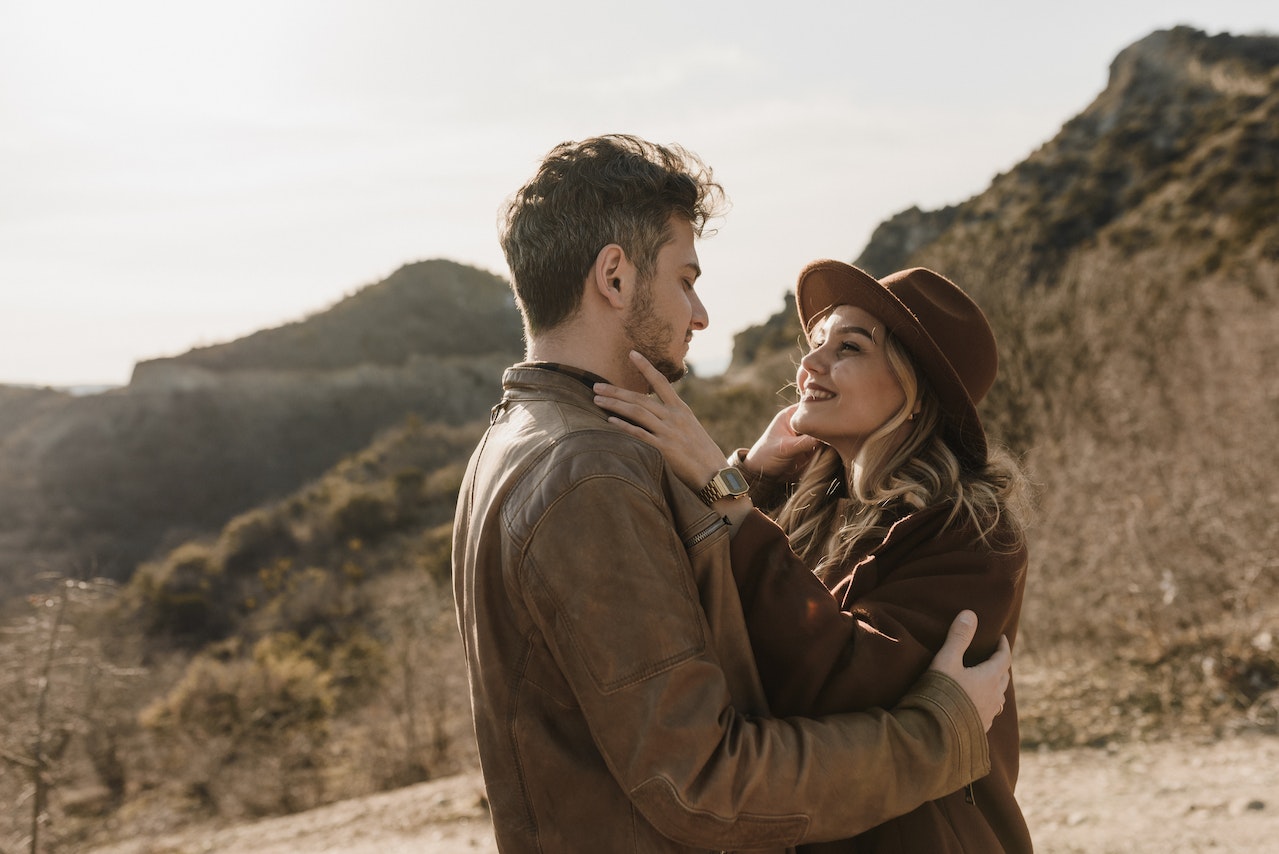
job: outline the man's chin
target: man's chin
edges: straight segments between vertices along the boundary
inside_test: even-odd
[[[686,376],[688,372],[688,368],[686,362],[672,362],[663,360],[653,366],[670,382],[673,383],[677,382]]]
[[[682,358],[676,359],[660,356],[646,350],[637,348],[642,355],[649,361],[651,365],[671,383],[678,381],[687,375],[688,369],[686,362]]]

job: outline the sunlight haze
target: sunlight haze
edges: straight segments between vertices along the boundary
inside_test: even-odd
[[[413,2],[406,0],[239,0],[217,3],[4,0],[0,16],[0,384],[126,384],[135,362],[227,340],[315,313],[410,262],[442,257],[508,275],[496,238],[497,210],[554,144],[601,133],[628,132],[695,150],[714,170],[733,203],[716,236],[699,244],[710,327],[694,340],[689,359],[700,373],[718,373],[728,362],[733,334],[776,313],[801,266],[818,257],[853,260],[881,221],[915,204],[928,210],[967,199],[1049,139],[1105,87],[1109,63],[1122,48],[1158,29],[1187,24],[1212,33],[1279,33],[1279,5],[1272,2],[1116,2],[954,4],[663,2],[623,7],[603,3]]]

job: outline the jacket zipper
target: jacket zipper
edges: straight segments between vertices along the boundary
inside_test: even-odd
[[[972,783],[965,785],[965,801],[966,803],[975,805],[975,795],[973,785]]]
[[[728,526],[726,521],[721,517],[717,517],[710,525],[692,536],[685,541],[685,548],[690,549],[708,538],[720,529]]]

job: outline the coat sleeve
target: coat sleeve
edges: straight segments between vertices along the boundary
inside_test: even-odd
[[[854,574],[828,591],[791,550],[783,531],[760,512],[749,516],[732,543],[733,569],[762,680],[773,710],[778,714],[822,714],[895,705],[929,665],[955,615],[965,607],[978,613],[978,632],[967,657],[969,665],[982,660],[994,650],[1001,633],[1014,637],[1023,594],[1025,550],[1008,555],[994,554],[968,544],[962,532],[933,537],[864,561]]]
[[[565,676],[608,769],[646,818],[662,833],[685,844],[709,848],[777,846],[848,837],[984,775],[990,764],[978,716],[956,682],[929,673],[894,710],[789,720],[751,718],[737,712],[707,636],[709,630],[696,598],[685,551],[661,502],[620,478],[582,478],[552,505],[539,528],[559,536],[532,536],[525,549],[522,592],[533,620]]]

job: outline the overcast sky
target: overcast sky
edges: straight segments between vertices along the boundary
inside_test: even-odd
[[[1213,33],[1279,33],[1279,3],[1238,0],[1078,0],[1070,3],[992,2],[650,2],[641,4],[388,0],[0,0],[0,383],[125,384],[136,361],[231,339],[316,312],[411,261],[444,257],[507,275],[495,230],[497,210],[556,142],[618,130],[686,146],[709,162],[734,204],[717,235],[699,246],[711,326],[695,339],[689,358],[702,373],[718,372],[729,358],[732,334],[775,313],[803,264],[818,257],[855,258],[878,223],[913,204],[928,209],[965,200],[1049,139],[1105,87],[1109,63],[1121,49],[1155,30],[1185,23]]]

